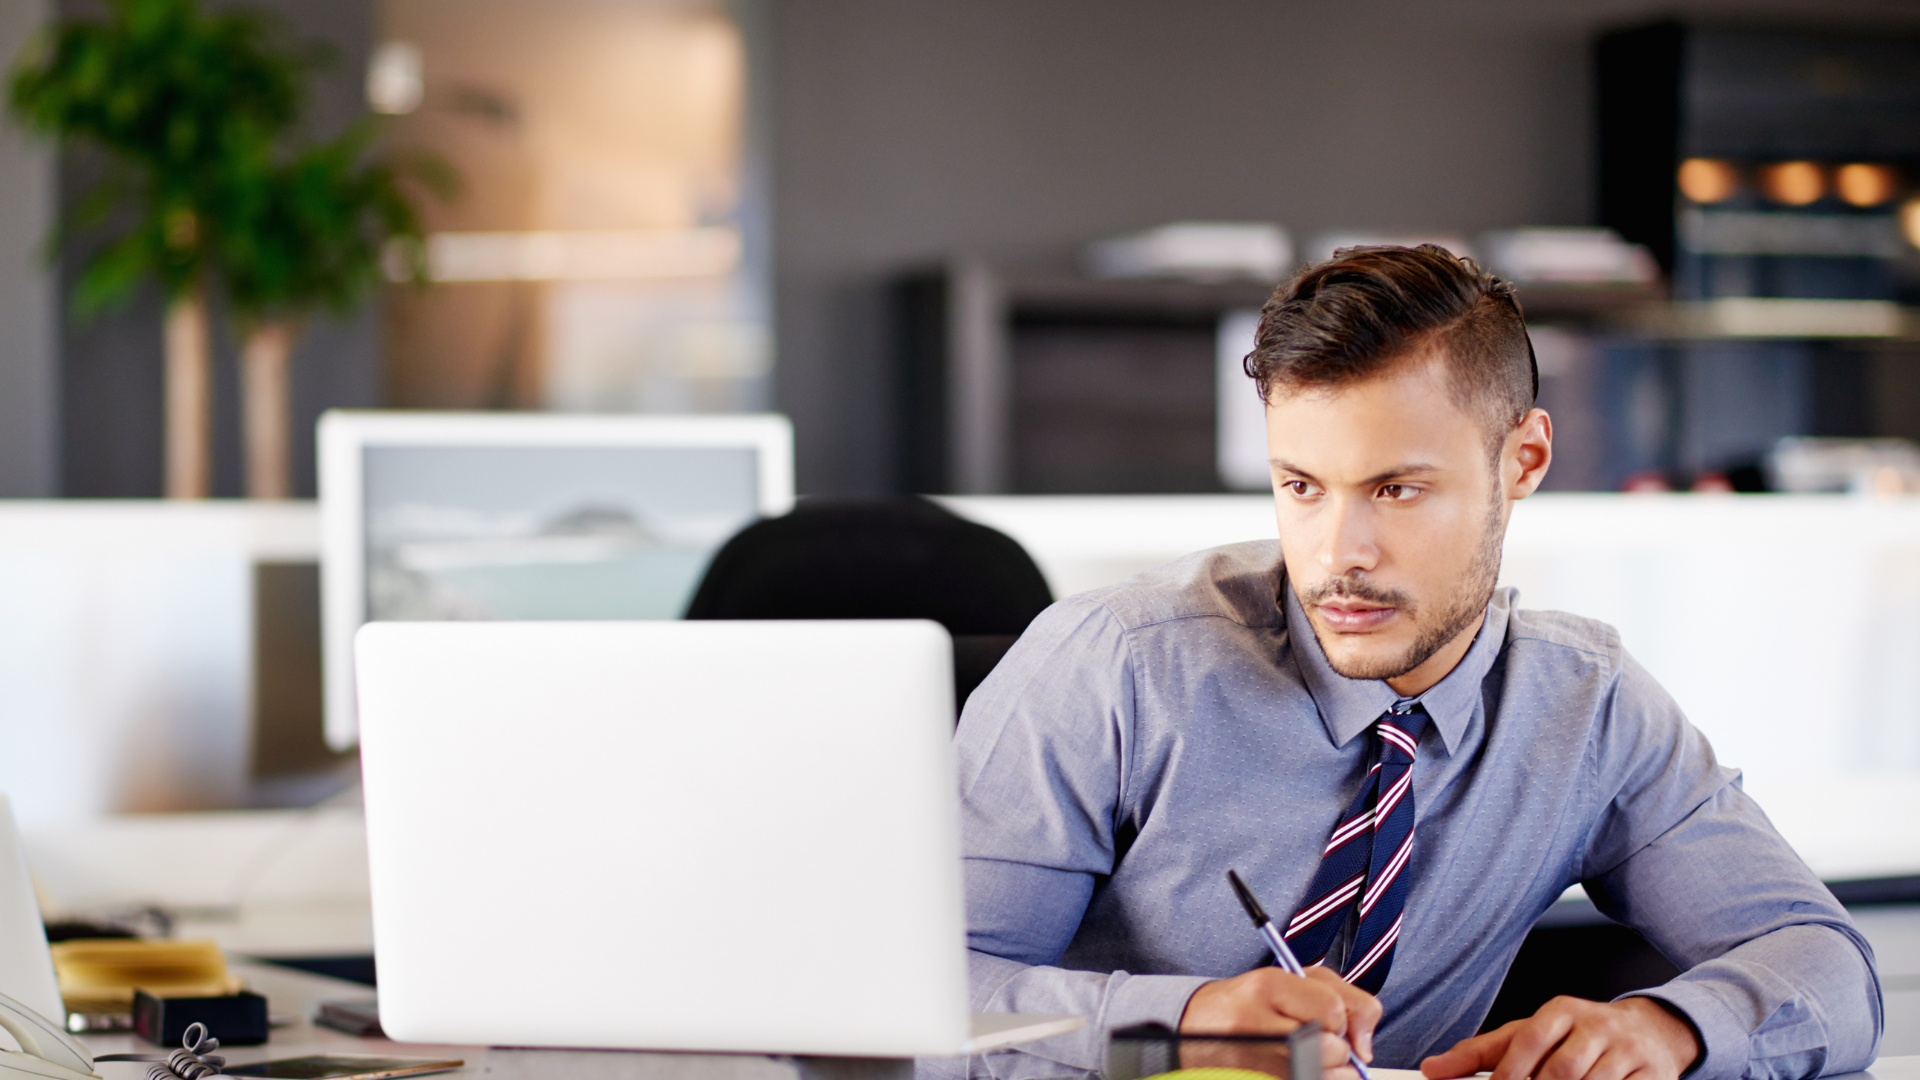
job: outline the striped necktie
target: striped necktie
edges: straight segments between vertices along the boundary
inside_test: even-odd
[[[1404,712],[1391,710],[1374,723],[1379,756],[1325,847],[1322,862],[1307,892],[1308,900],[1289,923],[1285,935],[1297,956],[1309,967],[1322,963],[1351,911],[1359,921],[1346,954],[1345,980],[1376,995],[1390,970],[1410,878],[1406,871],[1412,848],[1415,810],[1411,786],[1412,767],[1420,737],[1429,717],[1417,702]]]

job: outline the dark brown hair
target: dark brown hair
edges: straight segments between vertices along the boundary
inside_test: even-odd
[[[1437,348],[1449,369],[1454,402],[1484,422],[1495,450],[1532,407],[1538,391],[1538,375],[1521,310],[1510,284],[1438,246],[1429,244],[1416,247],[1356,247],[1336,251],[1331,260],[1307,267],[1277,289],[1262,309],[1254,348],[1243,363],[1265,400],[1273,393],[1335,387],[1382,374],[1412,354],[1429,346]]]

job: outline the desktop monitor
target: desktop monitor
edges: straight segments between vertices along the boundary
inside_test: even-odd
[[[792,430],[784,416],[667,416],[333,411],[319,425],[326,731],[329,745],[346,750],[358,740],[351,641],[361,624],[375,621],[675,619],[681,616],[713,552],[741,527],[760,517],[786,513],[793,504]]]

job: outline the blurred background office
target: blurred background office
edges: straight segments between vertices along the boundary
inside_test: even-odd
[[[254,953],[354,959],[368,949],[350,723],[325,739],[317,422],[327,409],[703,417],[782,413],[728,452],[758,452],[724,507],[706,491],[676,495],[708,515],[641,616],[684,612],[725,532],[804,497],[938,496],[951,514],[1011,535],[1036,566],[1000,564],[1022,622],[1036,605],[1215,543],[1272,535],[1258,402],[1239,368],[1260,302],[1292,268],[1355,242],[1440,243],[1518,282],[1558,438],[1549,492],[1517,513],[1505,573],[1529,601],[1612,620],[1819,869],[1856,902],[1920,901],[1920,838],[1850,825],[1920,816],[1920,446],[1920,15],[1908,0],[1189,2],[1134,0],[205,0],[210,10],[266,12],[279,41],[321,46],[291,139],[317,142],[370,123],[369,159],[428,165],[404,186],[417,218],[380,249],[382,282],[337,309],[311,304],[292,322],[279,481],[263,484],[241,294],[211,289],[200,481],[183,487],[167,328],[179,310],[154,284],[82,318],[83,271],[113,229],[60,232],[112,165],[100,147],[0,120],[0,790],[11,792],[50,903],[102,919],[157,908]],[[570,567],[626,559],[665,528],[590,492],[513,517],[498,489],[472,498],[497,516],[452,549],[443,512],[407,540],[463,574],[546,550]],[[10,0],[0,7],[0,55],[31,66],[55,24],[107,12],[93,0]],[[1910,1015],[1920,1019],[1920,937],[1907,913],[1876,941]],[[219,872],[168,876],[166,850],[222,851]],[[954,633],[1002,650],[1021,627],[988,621]],[[918,509],[894,516],[945,537],[960,534]],[[976,682],[997,654],[955,652]],[[365,553],[371,517],[339,541]],[[529,610],[581,610],[519,592]]]
[[[1915,20],[1904,3],[1730,3],[1679,9],[1620,3],[1313,6],[1213,0],[1172,12],[1148,4],[718,4],[574,0],[536,10],[506,1],[438,6],[426,0],[320,4],[274,2],[294,34],[333,45],[334,59],[313,81],[311,124],[334,129],[370,107],[391,115],[384,139],[439,151],[463,176],[461,196],[423,202],[446,284],[425,294],[395,288],[351,318],[316,322],[295,362],[295,429],[333,406],[685,410],[778,408],[796,421],[800,490],[817,494],[921,490],[1219,490],[1210,455],[1211,379],[1160,378],[1186,411],[1185,458],[1161,476],[1052,477],[1021,456],[1053,436],[1027,410],[1124,410],[1123,392],[1072,378],[1069,341],[1041,324],[1086,323],[1101,305],[1140,365],[1187,320],[1187,363],[1204,310],[1257,304],[1260,288],[1200,295],[1065,296],[1089,243],[1177,221],[1275,222],[1301,259],[1340,239],[1439,237],[1499,264],[1483,234],[1533,226],[1614,226],[1659,258],[1658,294],[1893,299],[1895,267],[1913,256],[1895,232],[1772,237],[1827,267],[1859,254],[1840,274],[1712,270],[1742,255],[1675,250],[1674,224],[1648,220],[1647,199],[1671,219],[1675,176],[1661,167],[1656,189],[1607,199],[1602,174],[1685,151],[1732,167],[1726,209],[1819,217],[1892,216],[1912,185],[1912,48],[1886,38]],[[16,496],[141,497],[161,494],[158,336],[152,298],[86,323],[61,318],[61,282],[38,272],[37,245],[91,177],[86,157],[8,132],[4,208],[7,408],[0,488]],[[1629,390],[1554,388],[1591,377],[1585,339],[1554,335],[1546,352],[1564,441],[1553,487],[1609,490],[1631,472],[1718,469],[1756,461],[1777,434],[1912,435],[1914,394],[1889,347],[1689,348],[1687,358],[1642,356],[1654,389],[1626,358],[1599,365]],[[927,409],[902,361],[901,275],[959,261],[1013,281],[1000,300],[1040,371],[1003,390],[998,448],[927,446]],[[1616,51],[1614,164],[1601,161],[1599,36],[1678,12],[1696,41],[1683,74],[1651,43]],[[231,364],[215,364],[213,492],[241,494],[239,411]],[[1780,385],[1772,404],[1726,402],[1685,386],[1727,367]],[[1761,169],[1796,160],[1818,167],[1805,201],[1770,202]],[[1590,326],[1601,299],[1527,296],[1537,321]],[[76,5],[8,4],[10,56],[42,20]],[[1814,332],[1888,338],[1886,318],[1856,311]],[[1734,219],[1710,239],[1788,264]],[[951,477],[954,453],[1002,458],[985,476]],[[295,440],[294,491],[312,494],[311,447]],[[1851,163],[1894,169],[1841,191],[1837,170]],[[1720,34],[1721,27],[1788,29],[1769,43]],[[1587,410],[1609,407],[1618,431],[1596,431]]]

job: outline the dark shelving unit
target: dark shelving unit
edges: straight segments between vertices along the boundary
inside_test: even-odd
[[[1251,282],[1208,284],[1172,281],[1097,281],[1062,273],[1003,271],[975,262],[961,262],[902,275],[893,287],[899,425],[895,440],[901,489],[928,493],[1113,494],[1223,491],[1215,466],[1215,352],[1220,319],[1230,311],[1259,308],[1273,287]]]

